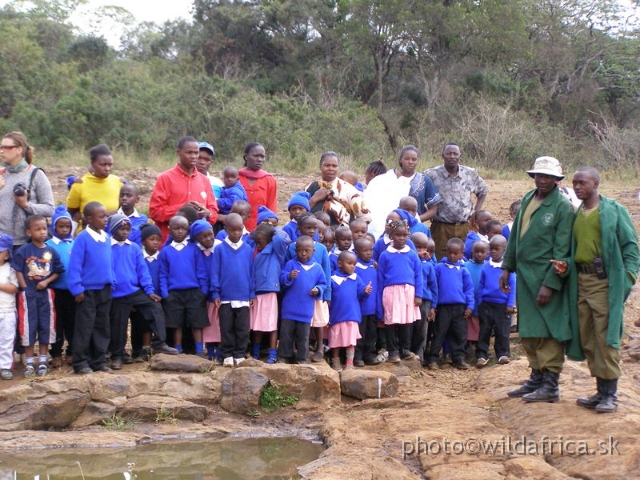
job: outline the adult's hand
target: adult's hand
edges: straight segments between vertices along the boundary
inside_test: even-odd
[[[503,293],[510,293],[511,289],[509,285],[509,280],[510,272],[507,270],[503,270],[500,277],[499,278],[499,284],[500,288]]]
[[[25,209],[28,207],[28,196],[26,190],[23,195],[14,195],[14,201],[20,208]]]
[[[315,206],[318,203],[323,202],[333,195],[331,190],[324,187],[320,187],[312,196],[309,201],[311,207]]]
[[[5,180],[3,176],[0,176],[0,189],[4,188],[4,187],[6,184]]]
[[[542,285],[539,290],[536,300],[536,306],[540,307],[549,303],[553,290],[546,286]]]

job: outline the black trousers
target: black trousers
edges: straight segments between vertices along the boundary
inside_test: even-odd
[[[369,361],[374,359],[376,355],[377,323],[377,319],[375,315],[366,315],[361,318],[359,326],[359,331],[362,338],[358,339],[355,351],[355,359]]]
[[[427,319],[431,303],[430,301],[423,300],[420,309],[421,319],[413,323],[411,339],[411,352],[419,356],[421,362],[424,363],[426,343],[427,345],[427,339],[429,323]]]
[[[429,358],[428,362],[433,362],[437,361],[439,352],[443,345],[445,338],[449,337],[449,344],[454,362],[460,362],[464,361],[465,355],[465,347],[467,339],[467,321],[463,317],[466,307],[464,304],[450,304],[446,305],[438,305],[434,329],[434,336],[429,353]]]
[[[155,337],[155,344],[164,343],[166,339],[166,334],[165,319],[161,302],[155,302],[141,290],[138,291],[126,296],[113,299],[111,304],[110,313],[111,337],[109,348],[113,358],[122,358],[125,354],[125,348],[127,337],[127,326],[133,307],[140,314],[143,320],[147,322]]]
[[[412,323],[410,324],[386,324],[385,328],[387,344],[387,349],[390,354],[395,353],[400,353],[400,351],[409,351],[411,346],[411,336],[413,325]]]
[[[73,355],[72,343],[73,345],[73,334],[75,321],[76,307],[75,298],[68,290],[62,289],[54,289],[55,294],[54,303],[56,314],[56,342],[51,345],[50,351],[51,357],[58,357],[62,356],[62,350],[66,339],[67,342],[66,356]]]
[[[249,344],[250,326],[249,311],[249,307],[232,308],[230,304],[221,304],[219,310],[219,315],[221,335],[221,346],[223,358],[233,357],[234,358],[244,358]]]
[[[495,337],[494,348],[497,360],[503,356],[510,356],[510,350],[509,337],[511,320],[505,312],[506,305],[488,302],[484,302],[479,305],[480,328],[479,337],[476,348],[476,354],[478,358],[488,358],[488,353],[492,329],[495,331]]]
[[[95,370],[105,365],[105,355],[110,343],[110,325],[109,314],[111,303],[111,285],[105,285],[101,290],[85,290],[84,295],[84,301],[77,304],[73,337],[73,366],[75,371],[89,367]]]
[[[310,323],[295,321],[296,320],[281,319],[280,338],[278,346],[278,356],[284,358],[292,358],[294,344],[296,351],[296,358],[301,361],[306,361],[309,354],[309,337],[311,325]]]

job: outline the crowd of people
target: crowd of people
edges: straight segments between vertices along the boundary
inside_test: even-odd
[[[5,164],[0,179],[0,378],[13,379],[14,352],[24,353],[24,376],[43,376],[66,361],[77,375],[118,370],[128,363],[148,360],[153,353],[197,355],[231,368],[250,356],[271,363],[329,362],[335,371],[418,358],[424,367],[436,371],[445,362],[460,370],[491,365],[491,337],[497,366],[510,363],[510,334],[516,324],[532,373],[521,387],[508,393],[529,402],[558,402],[559,378],[566,356],[578,360],[586,359],[597,384],[597,394],[577,400],[577,404],[601,412],[616,411],[624,304],[640,268],[637,233],[625,208],[598,193],[599,172],[590,166],[578,169],[574,175],[575,207],[559,186],[564,177],[560,163],[553,157],[539,157],[528,172],[536,187],[511,205],[512,221],[502,226],[483,206],[489,189],[476,170],[462,165],[460,146],[449,142],[442,150],[443,164],[417,173],[419,150],[410,144],[399,152],[396,168],[389,169],[380,161],[370,163],[365,171],[366,189],[354,172],[340,172],[339,154],[325,151],[319,162],[321,177],[292,195],[287,204],[288,220],[277,216],[277,180],[263,169],[267,151],[260,143],[249,143],[243,152],[244,167],[225,166],[221,180],[208,172],[216,155],[213,145],[185,136],[177,143],[177,165],[158,176],[149,203],[149,218],[135,208],[140,196],[135,185],[113,174],[113,156],[106,144],[91,148],[87,175],[69,178],[67,202],[54,208],[53,192],[44,172],[32,164],[34,151],[23,134],[13,131],[2,138],[0,156]]]

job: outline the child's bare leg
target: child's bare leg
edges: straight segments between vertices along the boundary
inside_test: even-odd
[[[182,346],[183,334],[182,328],[175,328],[174,331],[173,335],[174,341],[174,346],[178,349],[181,354],[182,350]]]
[[[269,332],[269,348],[272,349],[276,349],[277,345],[277,330],[275,331]]]
[[[259,360],[260,358],[261,344],[263,336],[263,331],[254,331],[252,335],[253,339],[252,341],[251,354],[252,358]]]
[[[28,345],[30,346],[25,346],[25,354],[27,358],[32,357],[33,357],[34,353],[34,345]]]
[[[340,358],[339,353],[340,355],[340,348],[332,348],[331,353],[332,351],[332,368],[337,371],[341,371],[342,369]]]
[[[142,338],[142,342],[143,348],[150,348],[151,346],[151,341],[152,335],[151,331],[148,331],[143,333]]]
[[[193,328],[192,330],[195,343],[196,342],[202,342],[203,336],[203,332],[202,328]]]
[[[321,362],[324,360],[324,356],[323,335],[324,337],[323,327],[312,327],[313,334],[316,340],[316,350],[312,358],[312,362]]]
[[[346,368],[349,369],[353,369],[354,367],[354,363],[353,365],[354,360],[355,350],[355,346],[348,346],[350,347],[346,347]]]

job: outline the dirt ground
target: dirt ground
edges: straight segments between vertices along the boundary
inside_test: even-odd
[[[517,336],[512,337],[515,359],[508,365],[494,365],[481,370],[460,371],[446,367],[437,371],[417,370],[402,379],[398,396],[389,399],[357,401],[345,397],[340,406],[314,412],[286,409],[263,419],[274,424],[299,424],[319,429],[328,448],[320,459],[302,468],[303,478],[398,479],[481,479],[509,478],[552,479],[575,478],[591,479],[636,478],[640,459],[637,446],[640,433],[640,365],[623,349],[623,377],[620,382],[620,410],[615,415],[599,415],[576,406],[575,399],[578,395],[592,395],[595,386],[584,363],[568,362],[561,377],[562,400],[556,404],[526,404],[518,399],[508,399],[506,393],[528,377],[526,359],[518,354]],[[512,452],[480,455],[468,452],[448,454],[433,451],[411,454],[410,449],[419,449],[423,442],[438,442],[440,451],[446,442],[529,440],[540,442],[543,437],[594,443],[611,437],[620,442],[618,456],[593,454],[576,455],[539,451],[522,454]],[[490,190],[485,206],[499,220],[507,222],[509,205],[533,187],[533,181],[523,174],[520,181],[489,180]],[[601,194],[616,198],[629,209],[636,226],[640,228],[640,206],[637,186],[620,180],[606,180],[601,187]],[[287,217],[284,208],[290,195],[314,180],[314,176],[276,174],[280,189],[281,224]],[[626,343],[640,335],[640,290],[637,286],[627,304],[625,319]],[[143,167],[129,172],[117,172],[139,186],[143,194],[141,206],[144,211],[157,172]],[[82,168],[58,170],[51,168],[47,172],[55,190],[57,200],[62,201],[66,192],[65,177],[70,173],[83,174]],[[16,383],[20,379],[1,383],[0,388]],[[122,372],[140,366],[129,365]]]

